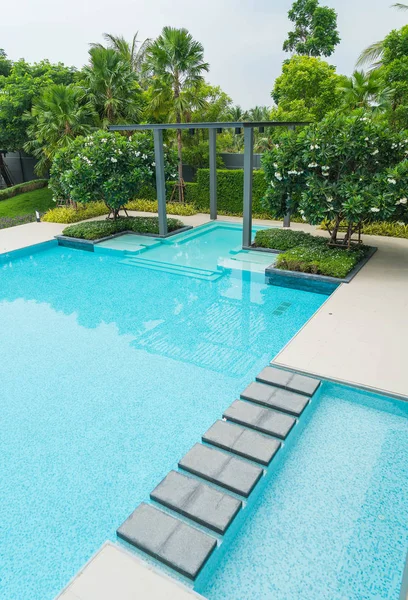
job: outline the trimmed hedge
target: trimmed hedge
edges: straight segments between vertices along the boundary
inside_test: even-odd
[[[80,239],[93,240],[109,236],[116,233],[120,233],[126,231],[131,231],[135,233],[155,234],[159,234],[159,226],[158,217],[120,217],[115,220],[90,221],[66,227],[63,231],[63,235]],[[167,219],[168,231],[172,232],[185,226],[182,222],[173,218]]]
[[[0,201],[6,199],[11,198],[22,193],[28,192],[48,186],[48,179],[38,179],[34,180],[13,186],[0,190]]]
[[[217,197],[218,211],[230,214],[237,214],[242,213],[243,207],[243,192],[244,170],[225,170],[217,170]],[[199,169],[197,172],[197,182],[195,187],[191,183],[186,190],[186,201],[194,204],[198,210],[208,212],[210,205],[210,169]],[[263,170],[255,170],[253,173],[253,213],[265,213],[266,211],[262,200],[266,192],[267,186],[265,175]]]
[[[318,244],[327,244],[327,239],[323,237],[312,236],[311,234],[300,231],[293,231],[276,228],[257,231],[255,237],[255,245],[258,247],[284,251],[301,246],[315,246]]]

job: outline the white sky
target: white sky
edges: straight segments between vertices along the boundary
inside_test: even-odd
[[[53,62],[61,61],[68,65],[80,67],[87,62],[88,42],[100,42],[102,32],[121,34],[130,39],[134,31],[139,31],[139,39],[157,36],[164,25],[187,28],[204,46],[206,59],[210,64],[209,81],[222,87],[232,98],[235,103],[247,108],[256,105],[271,105],[270,93],[275,78],[280,74],[282,61],[287,55],[280,49],[291,25],[286,16],[292,0],[185,0],[71,0],[20,0],[16,3],[2,0],[0,11],[0,45],[14,61],[22,57],[31,62],[47,58]],[[321,4],[334,7],[338,13],[338,23],[342,41],[335,54],[329,60],[341,73],[350,74],[360,50],[372,42],[383,38],[391,29],[400,27],[408,22],[408,14],[390,8],[390,0],[321,0]]]

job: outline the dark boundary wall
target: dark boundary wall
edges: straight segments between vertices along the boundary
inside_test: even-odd
[[[4,161],[10,172],[13,183],[15,185],[40,178],[35,174],[34,167],[36,163],[36,159],[22,152],[8,152],[2,156]]]

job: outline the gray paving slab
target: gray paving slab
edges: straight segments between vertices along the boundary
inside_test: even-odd
[[[277,411],[240,400],[235,400],[228,409],[224,412],[223,417],[238,424],[250,427],[258,431],[274,436],[285,439],[288,434],[296,422],[296,419],[281,412]]]
[[[264,465],[269,465],[281,444],[278,440],[273,439],[262,434],[227,421],[217,420],[202,437],[203,441],[219,447]]]
[[[215,538],[148,504],[142,502],[117,531],[117,536],[140,549],[189,578],[194,580],[216,547],[216,542]]]
[[[150,495],[152,499],[177,512],[223,535],[242,506],[241,501],[208,485],[190,477],[175,471],[171,471],[153,491]]]
[[[300,416],[309,401],[309,397],[269,385],[257,382],[252,382],[241,394],[241,398],[283,411],[296,416]]]
[[[179,461],[179,467],[207,480],[217,484],[245,497],[248,497],[263,473],[262,469],[245,461],[219,450],[208,447],[201,444],[197,444]]]
[[[256,378],[260,382],[286,389],[287,390],[308,396],[312,396],[320,385],[320,380],[312,377],[306,376],[276,368],[277,367],[268,366],[262,370]]]

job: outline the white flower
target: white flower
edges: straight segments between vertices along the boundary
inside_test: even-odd
[[[408,200],[405,196],[404,198],[402,198],[395,203],[397,205],[406,205],[408,201]]]
[[[113,157],[110,158],[112,159],[110,159],[112,163],[116,163],[117,161],[117,159]]]
[[[376,207],[372,207],[370,210],[372,211],[370,212],[376,213],[380,212],[380,209]]]
[[[333,198],[331,197],[327,197],[326,200],[327,198],[327,202],[331,204],[333,202]]]
[[[138,151],[136,151],[135,154],[136,157],[139,157],[140,156],[140,152]]]
[[[277,163],[273,163],[274,168],[277,169],[279,168],[279,165]]]
[[[327,171],[323,171],[322,174],[324,177],[329,177],[329,173]]]
[[[279,180],[280,181],[282,181],[282,176],[280,172],[275,172],[275,178]]]
[[[156,163],[154,162],[152,162],[152,166],[155,167]]]
[[[367,137],[366,136],[365,141],[369,141],[369,138]]]
[[[393,178],[388,178],[387,181],[390,185],[391,184],[395,185],[398,182]]]
[[[146,154],[143,154],[142,157],[142,159],[147,159],[148,158]]]
[[[373,156],[374,156],[378,154],[379,152],[379,150],[377,149],[375,150],[371,153]]]
[[[318,164],[315,162],[311,162],[313,163],[309,163],[308,166],[310,168],[314,168],[318,167]]]

